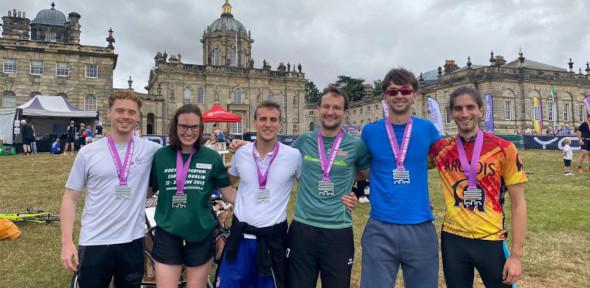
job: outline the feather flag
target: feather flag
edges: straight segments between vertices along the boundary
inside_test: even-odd
[[[487,108],[485,116],[485,128],[486,132],[490,133],[494,133],[494,129],[493,104],[493,98],[491,94],[490,93],[486,93],[486,108]]]
[[[444,125],[441,113],[439,104],[438,103],[434,98],[430,97],[428,97],[428,109],[431,117],[431,121],[432,121],[439,132],[441,136],[442,135],[444,134]]]
[[[590,115],[590,96],[586,96],[584,99],[584,103],[586,104],[587,112],[588,114],[586,115]]]
[[[533,104],[534,114],[533,121],[534,129],[537,134],[541,134],[542,132],[543,125],[542,112],[542,104],[540,100],[540,97],[537,96],[533,98]]]

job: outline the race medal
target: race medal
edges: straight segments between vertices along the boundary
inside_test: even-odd
[[[320,166],[322,170],[322,179],[318,183],[318,196],[321,198],[329,198],[335,196],[334,183],[330,179],[330,173],[331,169],[336,157],[336,155],[342,140],[344,137],[344,133],[341,129],[337,135],[332,146],[328,159],[326,159],[326,152],[320,130],[317,134],[318,153],[320,160]]]
[[[393,170],[393,176],[394,184],[410,184],[410,175],[408,170],[398,168]]]
[[[196,151],[193,149],[190,154],[186,162],[183,162],[181,151],[177,149],[176,168],[176,184],[177,190],[176,194],[172,196],[171,204],[173,208],[187,208],[187,196],[184,192],[185,185],[189,170],[189,168],[192,158]]]
[[[172,202],[172,208],[186,208],[187,206],[187,194],[183,194],[185,193],[181,194],[174,195],[173,194],[171,204]]]
[[[134,145],[133,138],[128,143],[127,150],[126,150],[124,162],[121,162],[115,143],[110,135],[108,138],[108,145],[111,156],[115,165],[116,170],[119,181],[119,185],[115,185],[115,196],[117,199],[128,200],[131,198],[131,188],[127,184],[127,179],[129,174]]]
[[[258,188],[256,194],[256,203],[257,205],[266,204],[270,203],[270,190],[267,188]]]
[[[484,211],[485,193],[477,184],[477,178],[479,162],[484,136],[482,131],[478,129],[476,136],[471,159],[471,162],[468,162],[466,153],[462,141],[458,135],[456,138],[456,146],[463,172],[467,178],[468,182],[468,186],[463,190],[463,206],[468,209],[475,210]]]
[[[318,188],[319,194],[317,195],[321,198],[329,198],[335,196],[335,194],[334,183],[330,181],[326,181],[322,180],[318,182]]]
[[[125,185],[119,185],[115,186],[115,197],[118,199],[125,200],[129,200],[131,197],[131,189],[129,186]]]
[[[385,115],[384,124],[396,164],[396,168],[392,171],[393,180],[393,184],[410,184],[410,175],[409,170],[405,169],[404,164],[408,150],[413,124],[413,120],[411,116],[407,120],[402,139],[401,145],[399,145],[395,134],[392,127],[392,123],[389,114],[389,107],[386,101],[384,99],[382,103]]]

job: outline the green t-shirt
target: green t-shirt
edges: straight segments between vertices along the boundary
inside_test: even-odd
[[[303,158],[303,166],[298,188],[294,220],[315,227],[336,229],[352,227],[352,219],[351,214],[341,201],[342,195],[350,194],[357,170],[369,169],[370,159],[368,151],[363,141],[359,138],[346,134],[342,140],[330,172],[330,179],[334,184],[334,195],[328,196],[320,195],[318,184],[323,175],[320,163],[317,141],[317,130],[302,135],[291,145],[295,148],[299,149]],[[323,137],[324,144],[327,160],[331,150],[335,137]]]
[[[219,154],[214,150],[201,146],[193,156],[190,164],[184,191],[187,196],[187,205],[183,208],[172,208],[172,196],[176,194],[176,150],[167,145],[157,151],[153,159],[149,185],[155,190],[159,191],[158,200],[155,215],[155,220],[158,226],[169,233],[176,235],[189,242],[197,242],[203,240],[214,229],[216,222],[208,205],[212,189],[216,187],[226,187],[230,185],[228,175]],[[183,154],[184,162],[188,159],[189,154]]]

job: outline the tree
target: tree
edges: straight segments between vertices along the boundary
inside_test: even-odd
[[[339,75],[335,85],[339,87],[345,93],[349,100],[353,101],[357,101],[362,99],[363,97],[364,79],[357,78],[353,78],[349,76],[343,75]]]
[[[383,90],[383,81],[381,80],[375,80],[373,83],[373,96],[380,96]]]
[[[319,102],[320,94],[320,92],[317,87],[313,81],[309,80],[305,85],[305,93],[307,102],[315,103]]]

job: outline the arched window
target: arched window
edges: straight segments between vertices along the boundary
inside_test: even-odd
[[[204,89],[201,87],[199,87],[197,94],[197,104],[205,104]]]
[[[3,95],[2,96],[2,107],[5,108],[15,108],[16,106],[16,101],[15,92],[11,91],[4,91]]]
[[[230,66],[237,66],[237,60],[236,49],[234,48],[230,48],[229,55],[230,53]]]
[[[190,104],[191,102],[192,95],[192,91],[191,91],[190,87],[186,87],[184,91],[183,100],[183,104]]]
[[[146,134],[151,135],[155,133],[155,115],[152,113],[148,113],[147,116]]]
[[[237,104],[242,104],[242,92],[240,88],[236,88],[234,91],[234,103]]]
[[[220,65],[220,52],[219,48],[214,48],[212,52],[213,58],[212,56],[213,63],[211,64],[216,65]]]
[[[85,98],[85,106],[84,106],[86,111],[95,111],[97,110],[96,101],[96,97],[93,95],[87,95]]]

